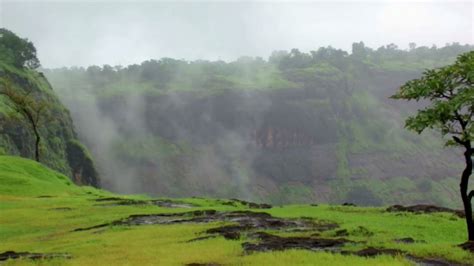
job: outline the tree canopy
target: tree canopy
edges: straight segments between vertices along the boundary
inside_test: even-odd
[[[421,110],[414,116],[408,118],[406,122],[406,127],[419,133],[423,132],[426,128],[439,129],[443,135],[451,135],[453,139],[448,140],[446,144],[454,144],[461,145],[474,139],[474,51],[459,56],[455,64],[436,69],[425,71],[422,78],[410,81],[400,88],[397,94],[391,97],[396,99],[417,100],[429,100],[432,104]]]
[[[36,49],[32,43],[26,39],[21,38],[12,32],[4,28],[0,28],[0,61],[4,61],[13,65],[17,67],[35,69],[39,67],[40,63],[36,55]]]

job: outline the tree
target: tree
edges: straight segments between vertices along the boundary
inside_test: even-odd
[[[23,92],[14,89],[12,85],[8,82],[4,81],[0,86],[0,96],[6,97],[6,104],[14,111],[22,116],[29,124],[35,136],[35,160],[39,162],[40,160],[40,146],[41,136],[39,130],[41,123],[46,119],[47,115],[47,110],[49,106],[47,102],[41,99],[36,98],[33,96],[31,91]]]
[[[359,60],[363,60],[366,59],[369,50],[362,41],[361,42],[352,44],[352,52],[351,56]]]
[[[39,67],[40,63],[36,55],[36,49],[32,43],[26,39],[22,39],[12,32],[4,28],[0,28],[0,60],[10,63],[20,68],[27,67],[25,68],[35,69]]]
[[[474,241],[474,224],[472,218],[472,208],[471,201],[474,196],[474,190],[468,193],[469,179],[472,173],[473,163],[472,158],[474,151],[472,144],[474,136],[474,50],[459,56],[454,64],[441,68],[425,71],[422,77],[419,79],[412,80],[403,85],[396,94],[391,97],[395,99],[416,100],[428,100],[431,104],[406,120],[406,128],[420,133],[429,128],[440,130],[443,136],[449,137],[445,145],[453,145],[462,147],[464,150],[465,168],[462,173],[460,185],[460,192],[464,208],[468,233],[468,241]]]

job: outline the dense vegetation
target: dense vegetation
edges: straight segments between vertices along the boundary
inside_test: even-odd
[[[29,41],[20,38],[8,30],[0,29],[0,154],[16,155],[29,158],[33,158],[50,167],[67,175],[80,184],[99,185],[98,175],[93,162],[86,148],[78,142],[72,121],[69,112],[61,103],[47,80],[42,73],[34,70],[39,64],[34,47]]]
[[[420,137],[403,130],[403,121],[407,114],[424,104],[409,105],[388,99],[405,81],[419,77],[424,69],[440,67],[453,62],[458,54],[471,50],[473,46],[453,44],[442,47],[417,47],[412,43],[409,50],[402,50],[393,45],[372,49],[355,42],[351,53],[329,47],[306,53],[296,50],[274,52],[268,59],[244,57],[232,62],[187,61],[168,58],[145,61],[139,65],[78,67],[44,70],[63,101],[71,110],[81,138],[92,151],[104,176],[104,185],[114,191],[147,193],[174,196],[205,195],[223,197],[235,197],[275,202],[338,202],[349,201],[364,205],[424,202],[450,206],[460,206],[456,187],[458,174],[462,164],[455,150],[444,150],[443,143],[430,133]]]
[[[309,205],[293,205],[263,209],[252,209],[236,201],[192,198],[171,201],[164,199],[153,201],[147,196],[120,196],[90,187],[77,187],[65,176],[33,161],[16,157],[0,156],[0,256],[6,251],[29,252],[53,258],[44,260],[17,259],[7,261],[4,265],[93,265],[98,264],[120,265],[129,263],[145,265],[181,265],[193,263],[229,265],[312,265],[316,264],[347,265],[411,265],[415,262],[425,265],[440,265],[469,264],[474,261],[473,254],[456,246],[464,240],[463,220],[457,216],[449,213],[418,214],[405,212],[388,212],[383,208],[367,208],[347,206]],[[246,231],[235,222],[221,221],[179,223],[165,214],[193,213],[197,216],[178,217],[178,220],[200,218],[198,210],[216,211],[225,214],[270,217],[274,220],[314,223],[315,228],[307,231],[292,227],[277,230],[258,228],[253,231]],[[296,242],[306,239],[314,241],[348,241],[344,245],[329,249],[309,250],[301,248],[272,251],[248,251],[248,247],[261,242],[257,235],[267,236],[262,231],[283,241],[288,238]],[[113,221],[126,221],[131,217],[151,218],[160,216],[171,221],[158,224],[107,224]],[[212,233],[214,228],[240,228],[239,235],[223,235]],[[175,203],[190,207],[174,207],[156,206],[156,202]]]

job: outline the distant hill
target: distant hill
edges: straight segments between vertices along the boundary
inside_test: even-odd
[[[440,48],[411,46],[411,50],[401,50],[392,44],[371,50],[362,43],[354,43],[352,54],[329,47],[306,53],[296,50],[275,52],[268,59],[244,57],[232,62],[186,61],[167,58],[146,61],[139,65],[51,69],[43,70],[60,97],[72,112],[80,137],[93,153],[104,176],[104,186],[116,191],[173,196],[198,196],[235,197],[275,203],[352,202],[363,205],[430,203],[447,206],[458,206],[457,185],[462,162],[456,150],[445,149],[439,137],[432,133],[419,136],[404,129],[403,122],[408,113],[422,107],[423,103],[400,103],[388,99],[402,83],[419,76],[424,69],[442,66],[453,62],[458,54],[474,49],[468,45],[451,44]]]

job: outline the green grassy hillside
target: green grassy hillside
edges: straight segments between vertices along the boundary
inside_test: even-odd
[[[3,195],[17,196],[16,195],[35,197],[45,195],[49,196],[58,195],[69,196],[75,194],[81,194],[92,189],[89,187],[79,187],[73,184],[69,178],[59,173],[52,170],[41,164],[31,160],[18,157],[8,156],[0,156],[0,180],[1,184],[0,189],[0,193]]]
[[[23,99],[23,102],[32,102],[42,107],[35,109],[31,103],[25,106],[30,110],[30,115],[36,122],[40,138],[39,149],[39,161],[44,164],[66,175],[78,184],[99,185],[98,175],[93,162],[87,150],[78,140],[69,111],[59,100],[55,92],[42,72],[36,70],[39,64],[34,56],[29,60],[36,60],[35,66],[33,67],[20,60],[28,51],[21,50],[26,46],[35,51],[34,46],[25,39],[22,39],[6,29],[0,28],[0,93],[0,132],[0,155],[11,155],[31,158],[35,158],[35,135],[31,122],[18,112],[18,105],[13,104],[12,98]],[[6,95],[6,90],[10,90],[10,96]]]
[[[153,200],[144,196],[121,196],[89,187],[79,187],[71,183],[68,178],[33,161],[16,157],[0,156],[0,254],[7,251],[41,253],[60,256],[56,258],[38,260],[22,259],[8,260],[4,265],[179,265],[195,263],[221,265],[407,265],[429,260],[448,263],[474,263],[474,255],[456,246],[465,240],[464,220],[450,213],[415,214],[411,213],[388,212],[383,208],[365,208],[348,206],[312,205],[292,205],[258,209],[248,207],[264,207],[234,200],[223,200],[199,198]],[[342,246],[310,250],[298,248],[262,251],[251,250],[274,238],[281,244],[289,239],[297,243],[308,241],[347,241]],[[238,220],[214,219],[215,217],[257,217],[259,222],[251,228],[243,226]],[[362,251],[369,247],[383,249],[384,255],[366,257]],[[223,233],[212,229],[233,224],[240,231]],[[285,223],[296,223],[297,227],[285,227]],[[273,221],[262,227],[264,221]],[[402,239],[411,237],[413,241]]]

